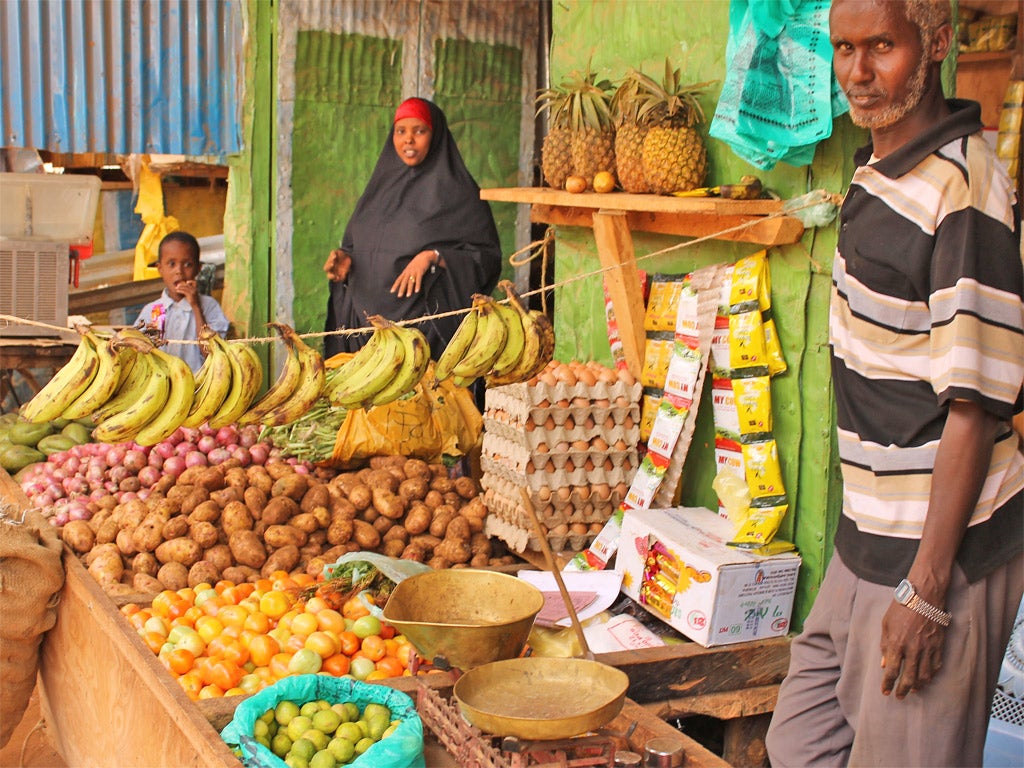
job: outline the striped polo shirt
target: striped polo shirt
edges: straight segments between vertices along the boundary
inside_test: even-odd
[[[1024,542],[1024,453],[1009,420],[1020,409],[1024,362],[1024,299],[1019,218],[1010,179],[981,134],[980,108],[975,102],[949,100],[954,113],[893,154],[869,164],[870,146],[857,152],[857,167],[840,213],[840,234],[834,262],[830,330],[839,447],[844,481],[844,501],[835,544],[846,565],[863,579],[893,586],[910,570],[928,508],[935,457],[951,399],[975,401],[1003,421],[998,431],[988,472],[957,559],[971,582],[979,579],[1020,551]]]

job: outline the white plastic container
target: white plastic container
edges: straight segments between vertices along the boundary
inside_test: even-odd
[[[0,173],[0,237],[28,240],[63,241],[72,244],[88,243],[92,238],[101,185],[99,176],[34,173]]]

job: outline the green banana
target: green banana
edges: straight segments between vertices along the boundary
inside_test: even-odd
[[[98,362],[96,373],[87,387],[62,413],[62,417],[71,420],[89,416],[112,397],[120,382],[122,364],[120,355],[111,340],[103,340],[90,332],[85,335],[93,344]]]
[[[234,423],[248,409],[262,385],[262,366],[256,353],[245,344],[227,342],[215,336],[210,342],[222,346],[230,358],[232,371],[231,386],[222,406],[215,415],[208,420],[208,425],[215,429]]]
[[[212,337],[217,333],[205,327],[199,334],[200,340],[208,344],[208,352],[203,364],[195,377],[196,386],[192,404],[182,426],[197,428],[205,423],[219,411],[230,389],[232,380],[232,368],[230,359],[223,346],[212,343]]]
[[[376,329],[374,335],[380,334],[381,338],[369,360],[357,369],[358,376],[343,370],[330,394],[332,405],[353,409],[362,407],[368,402],[396,376],[404,364],[405,352],[401,337],[392,323]],[[351,365],[357,361],[360,355],[358,354],[346,365]]]
[[[527,311],[520,303],[518,308],[522,311],[521,317],[523,322],[525,338],[524,352],[520,360],[514,368],[502,376],[492,375],[487,377],[487,386],[498,386],[526,381],[541,371],[553,357],[555,342],[554,330],[550,320],[546,315],[536,310]],[[519,297],[514,297],[513,303],[517,302]]]
[[[508,333],[507,338],[501,352],[493,364],[491,373],[496,376],[503,375],[513,369],[521,358],[525,348],[525,333],[523,325],[521,305],[512,301],[512,296],[515,290],[511,281],[503,280],[498,283],[506,292],[509,297],[509,304],[495,303],[494,307],[506,326]]]
[[[123,442],[134,438],[143,427],[157,415],[167,402],[170,391],[170,376],[162,366],[158,365],[151,353],[140,354],[136,368],[141,366],[138,389],[133,391],[136,396],[132,398],[127,406],[104,419],[94,428],[92,435],[96,442],[114,443]]]
[[[480,316],[479,308],[474,301],[473,306],[463,319],[437,361],[434,371],[434,377],[436,382],[442,381],[451,376],[455,365],[462,359],[471,345],[475,336]]]
[[[61,416],[64,410],[75,401],[89,385],[97,372],[99,363],[94,344],[87,336],[83,335],[75,352],[70,359],[31,400],[24,405],[21,411],[23,417],[32,423],[41,423],[50,421]]]
[[[496,302],[489,296],[481,296],[481,315],[473,342],[462,359],[453,367],[453,373],[463,379],[475,379],[488,373],[501,352],[507,338],[508,331],[503,319],[495,309]]]
[[[430,361],[430,346],[425,336],[419,329],[412,327],[401,327],[397,332],[401,338],[404,348],[404,361],[402,367],[391,381],[371,399],[369,405],[380,406],[393,402],[413,390],[425,373]]]
[[[146,446],[153,445],[167,438],[180,426],[189,412],[195,390],[194,376],[188,364],[181,358],[155,348],[151,353],[156,364],[163,367],[167,374],[170,384],[169,391],[163,409],[137,433],[134,439],[139,445]]]
[[[370,371],[378,362],[376,357],[380,352],[380,347],[390,340],[391,333],[381,333],[382,330],[393,327],[392,323],[379,315],[373,315],[369,319],[375,330],[369,339],[347,362],[330,372],[324,394],[332,403],[344,394],[350,388],[365,380]],[[384,354],[393,354],[390,350]]]
[[[262,417],[261,422],[264,426],[274,427],[292,423],[307,413],[323,392],[326,376],[325,366],[321,355],[316,349],[305,344],[292,328],[285,326],[279,329],[288,341],[299,366],[298,385],[291,389],[283,401],[267,410]]]

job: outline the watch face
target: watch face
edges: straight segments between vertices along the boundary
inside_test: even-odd
[[[914,593],[914,589],[908,580],[904,579],[899,583],[894,592],[894,596],[897,602],[906,605]]]

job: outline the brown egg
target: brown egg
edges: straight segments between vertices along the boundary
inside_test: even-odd
[[[572,399],[570,403],[571,407],[584,408],[590,407],[591,401],[586,397],[581,396]]]
[[[563,440],[554,444],[553,448],[553,452],[559,453],[563,453],[567,452],[571,449],[571,445],[567,440]]]
[[[592,534],[599,534],[603,529],[604,523],[595,522],[590,525],[588,531]]]
[[[592,401],[592,405],[596,408],[605,408],[610,407],[610,400],[607,398],[599,398]]]
[[[557,537],[564,536],[568,535],[570,529],[567,523],[563,523],[549,530],[548,536],[553,537]]]
[[[537,497],[539,501],[543,502],[547,502],[551,497],[551,489],[546,486],[542,486],[537,492]]]
[[[564,398],[559,400],[555,402],[555,407],[562,409],[566,409],[570,406],[570,402],[568,398]]]
[[[586,440],[580,439],[572,442],[571,446],[573,450],[580,451],[584,452],[590,450],[591,443]]]
[[[595,436],[590,442],[590,448],[597,451],[608,451],[609,445],[605,439],[600,436]]]
[[[570,431],[576,427],[575,421],[571,415],[567,415],[565,420],[562,425],[566,431]]]
[[[550,386],[554,386],[557,384],[557,380],[552,373],[545,371],[538,375],[537,379],[539,383]]]
[[[611,495],[611,489],[608,483],[598,483],[590,486],[591,495],[602,501],[607,501]]]
[[[559,500],[563,502],[567,502],[570,499],[572,491],[570,486],[563,486],[556,490],[556,495]]]
[[[589,387],[595,386],[597,382],[597,379],[593,372],[584,366],[580,366],[576,371],[577,380],[581,383]]]
[[[553,415],[549,414],[545,420],[543,426],[546,431],[553,431],[557,426],[554,419]]]
[[[540,442],[534,450],[538,454],[545,454],[549,453],[549,448],[546,443]]]
[[[571,457],[566,459],[563,469],[568,473],[572,473],[576,467]]]
[[[576,535],[582,535],[587,534],[589,530],[587,525],[583,523],[575,523],[569,526],[569,533]]]
[[[610,456],[604,460],[603,466],[606,471],[611,472],[614,468],[614,462]]]
[[[620,395],[615,398],[614,405],[619,408],[627,408],[632,404],[627,397]]]
[[[591,487],[587,485],[584,485],[575,487],[575,492],[581,501],[585,501],[589,499],[591,495],[592,491]]]
[[[628,449],[628,445],[623,438],[618,438],[613,445],[613,449],[616,451],[624,451]]]
[[[553,373],[556,380],[569,386],[574,386],[577,382],[577,377],[570,366],[567,364],[563,364],[555,369]]]
[[[595,467],[594,461],[588,456],[584,463],[584,469],[588,472],[593,471]]]
[[[536,405],[536,407],[541,408],[546,408],[550,407],[550,401],[546,398],[541,399]]]
[[[624,369],[617,369],[618,380],[621,381],[628,386],[635,384],[636,380],[632,373],[628,369],[622,368]]]

